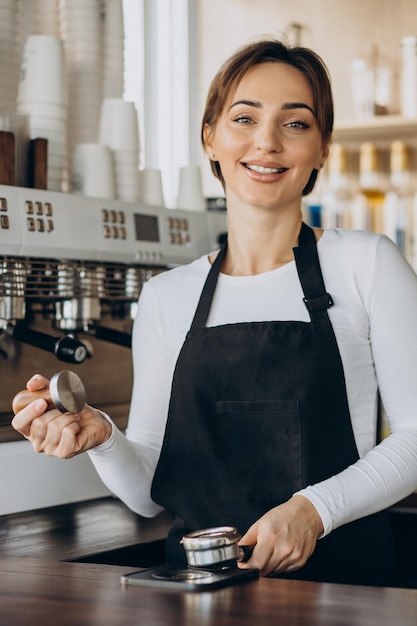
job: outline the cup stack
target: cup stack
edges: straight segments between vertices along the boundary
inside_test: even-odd
[[[112,151],[116,190],[116,197],[124,201],[138,201],[140,196],[139,177],[139,128],[137,111],[134,103],[125,101],[121,98],[104,98],[102,103],[99,128],[99,142]]]
[[[62,42],[59,37],[48,35],[29,35],[24,46],[17,100],[17,112],[29,115],[30,139],[43,138],[48,139],[48,165],[47,188],[51,190],[62,191],[65,185],[67,164],[67,136],[66,131],[67,107],[64,53]]]
[[[14,0],[0,0],[0,83],[2,87],[0,90],[0,109],[7,110],[13,110],[15,106],[18,81],[19,71],[19,65],[17,45],[17,27],[18,27],[16,6]]]
[[[78,193],[87,196],[102,198],[114,198],[114,173],[111,152],[108,147],[97,143],[83,143],[75,146],[73,155],[71,189],[73,193]]]
[[[96,143],[98,134],[98,123],[102,98],[101,4],[100,0],[61,0],[59,10],[61,36],[63,40],[66,56],[66,60],[68,95],[68,153],[72,156],[75,145],[79,143]]]
[[[148,206],[152,206],[165,207],[165,201],[164,196],[161,170],[154,168],[145,168],[140,171],[141,188],[142,192],[141,197],[143,203]]]
[[[124,34],[123,11],[123,4],[122,0],[103,0],[103,34],[102,38],[103,46],[103,80],[102,91],[103,97],[122,97],[124,89]]]
[[[198,165],[190,165],[180,168],[179,186],[178,191],[177,208],[185,210],[200,211],[206,211],[206,201],[203,194],[201,170]]]

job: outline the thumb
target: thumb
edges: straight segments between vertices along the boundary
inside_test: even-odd
[[[253,524],[241,538],[239,541],[239,545],[245,545],[252,546],[256,544],[258,535],[257,524]]]

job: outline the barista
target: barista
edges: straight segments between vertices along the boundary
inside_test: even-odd
[[[12,425],[32,442],[35,451],[66,458],[87,450],[102,479],[112,491],[141,516],[154,516],[165,507],[172,512],[174,521],[167,543],[169,561],[185,562],[180,537],[189,531],[216,525],[235,525],[243,535],[241,543],[255,545],[251,559],[240,567],[258,567],[263,575],[364,584],[395,584],[392,537],[384,510],[417,488],[417,396],[415,352],[407,347],[417,341],[417,278],[392,242],[377,234],[336,229],[312,229],[302,223],[302,197],[311,191],[328,154],[333,122],[332,94],[326,68],[315,52],[266,38],[241,48],[224,64],[210,86],[202,128],[203,143],[214,173],[223,184],[227,201],[228,239],[219,251],[153,278],[143,288],[133,335],[134,383],[128,429],[124,436],[104,414],[88,405],[77,415],[47,409],[48,380],[38,374],[27,383],[23,409],[18,410]],[[390,424],[392,435],[376,446],[377,392],[379,388]]]

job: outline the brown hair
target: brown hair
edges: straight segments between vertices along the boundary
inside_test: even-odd
[[[213,129],[223,112],[229,98],[236,88],[243,77],[250,68],[258,64],[269,62],[280,62],[285,63],[299,70],[306,78],[312,89],[315,114],[317,123],[322,136],[323,143],[328,144],[331,140],[334,116],[332,90],[328,70],[324,62],[318,54],[307,48],[297,46],[291,47],[272,37],[248,44],[237,50],[222,66],[214,78],[209,89],[202,121],[201,139],[205,148],[204,131],[206,124]],[[219,162],[211,160],[211,166],[213,173],[224,186],[224,181]],[[317,178],[318,171],[314,170],[303,192],[305,196],[312,191]]]

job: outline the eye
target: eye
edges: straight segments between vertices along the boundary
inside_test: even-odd
[[[253,122],[252,118],[247,115],[243,114],[240,114],[232,119],[233,122],[240,124],[252,124]]]
[[[310,124],[304,121],[298,120],[299,121],[294,121],[286,123],[285,126],[291,128],[298,129],[303,130],[301,129],[306,129],[310,128]]]

